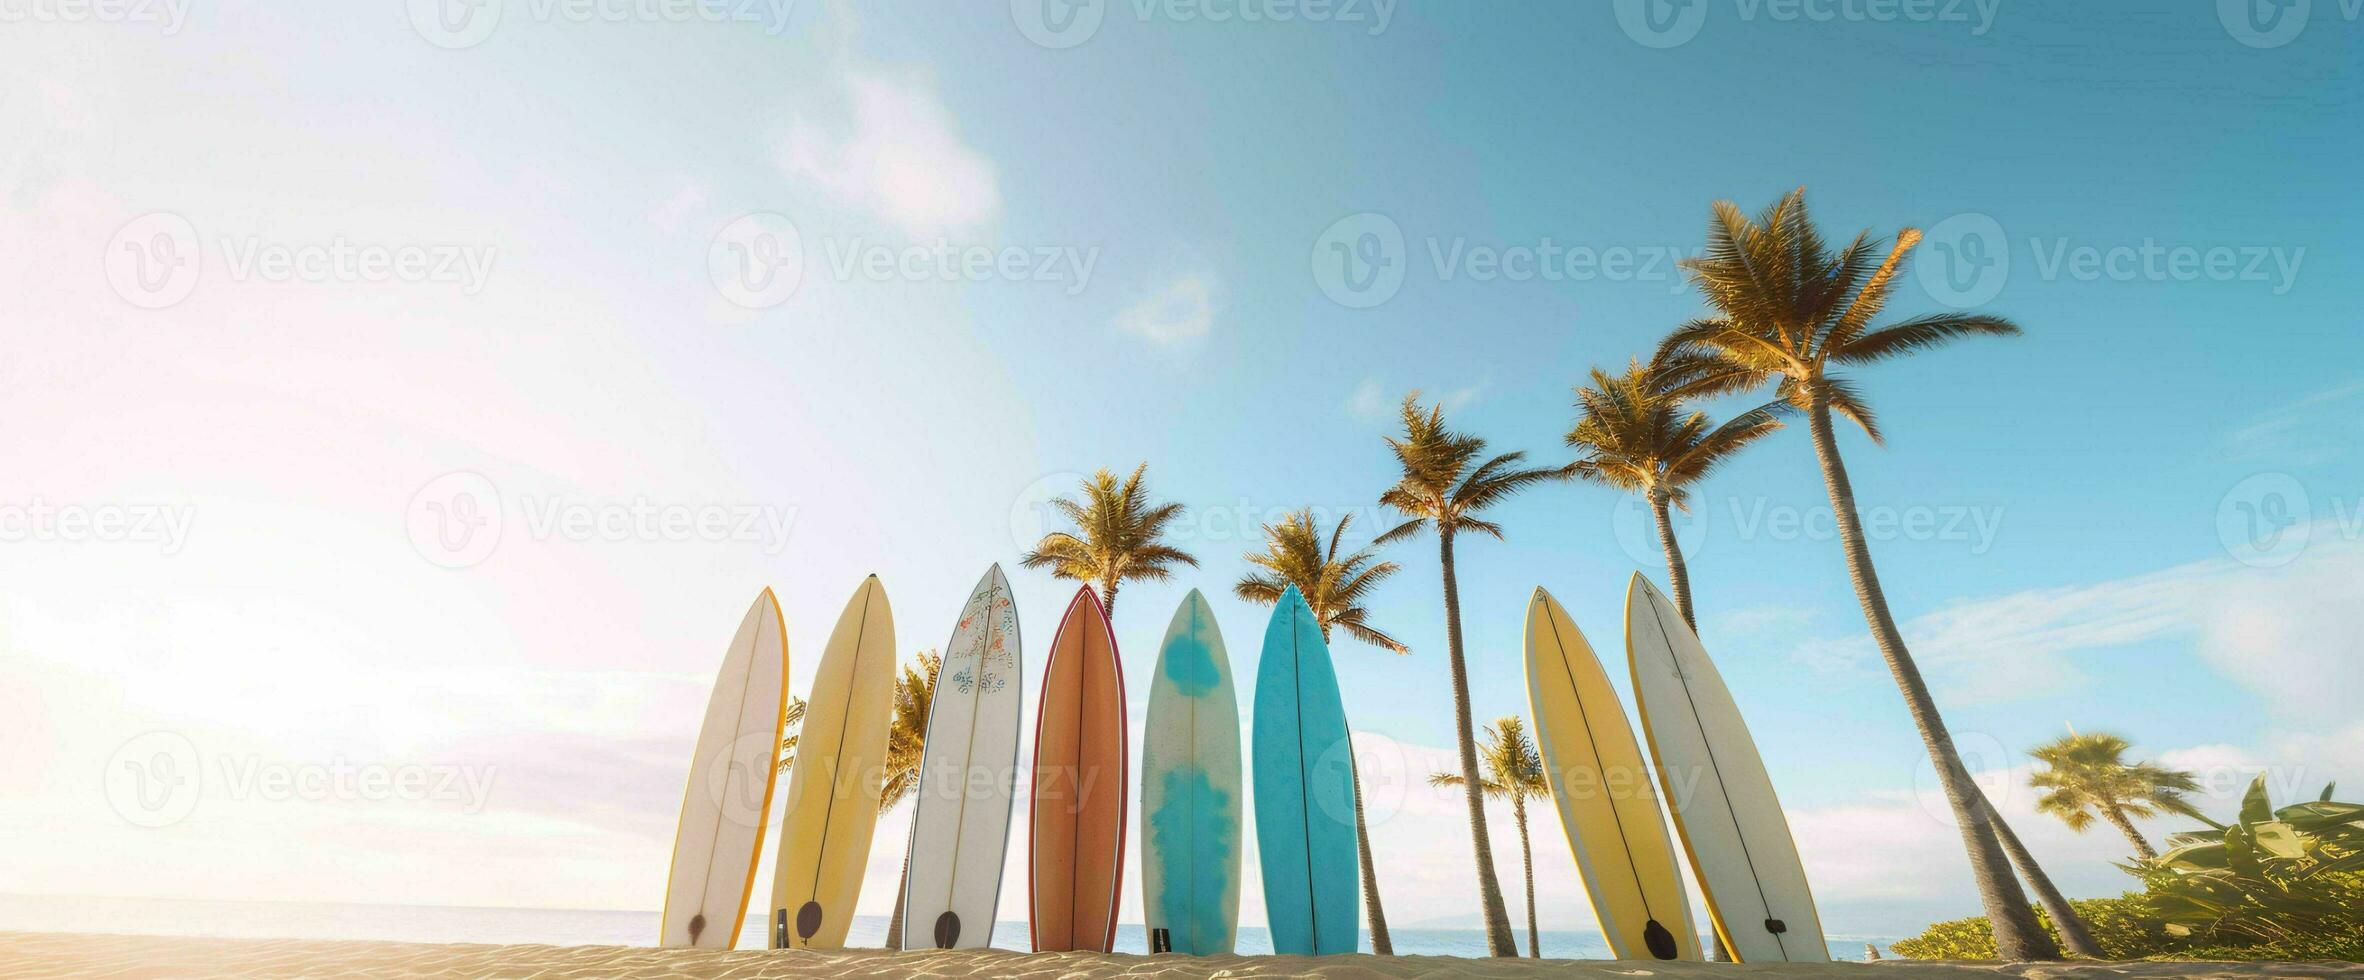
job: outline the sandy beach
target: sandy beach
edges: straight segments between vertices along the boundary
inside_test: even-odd
[[[2320,977],[2359,973],[2353,964],[2082,963],[2014,966],[1892,961],[1811,965],[1650,964],[1584,960],[1487,960],[1444,957],[1159,957],[1087,954],[1028,954],[1002,950],[892,953],[872,949],[822,953],[729,952],[609,946],[434,944],[346,941],[225,939],[52,933],[0,933],[0,977],[194,977],[435,976],[569,978],[697,977],[702,978],[825,977],[841,980],[899,977],[1121,978],[1266,977],[1482,977],[1486,978],[1569,977],[1842,977],[1861,978],[2020,977],[2044,980],[2099,978]]]

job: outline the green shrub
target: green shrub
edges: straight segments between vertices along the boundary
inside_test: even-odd
[[[2169,935],[2159,917],[2151,911],[2143,894],[2130,893],[2118,898],[2070,900],[2105,954],[2114,959],[2132,959],[2170,954],[2188,942]],[[1990,924],[1983,916],[1936,923],[1916,937],[1896,942],[1890,947],[1899,954],[1914,959],[1991,960],[1996,957]],[[2058,939],[2050,920],[2040,908],[2035,910],[2039,922]]]

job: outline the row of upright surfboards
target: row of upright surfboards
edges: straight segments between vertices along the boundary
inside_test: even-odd
[[[1625,632],[1644,731],[1658,766],[1649,766],[1595,653],[1561,606],[1539,587],[1528,605],[1526,656],[1531,709],[1553,797],[1603,932],[1619,958],[1698,959],[1702,954],[1661,808],[1662,791],[1722,942],[1743,962],[1827,960],[1818,918],[1773,788],[1732,700],[1696,638],[1663,596],[1638,574],[1629,585]],[[1027,795],[1029,924],[1033,949],[1110,951],[1116,934],[1131,781],[1122,664],[1100,600],[1088,587],[1078,590],[1059,624],[1042,678],[1032,759],[1018,762],[1023,661],[1017,609],[998,564],[987,571],[963,606],[943,655],[918,773],[904,899],[906,949],[989,946],[1016,796]],[[1276,953],[1316,955],[1356,951],[1360,894],[1352,746],[1326,642],[1315,616],[1292,587],[1276,605],[1264,636],[1251,711],[1249,774],[1269,930]],[[1175,611],[1160,648],[1148,705],[1140,782],[1143,916],[1152,952],[1232,953],[1236,938],[1244,824],[1239,709],[1228,657],[1208,601],[1193,589]],[[846,605],[821,656],[790,765],[767,930],[772,948],[837,948],[844,943],[867,862],[887,768],[897,645],[884,587],[872,575]],[[663,908],[662,944],[731,948],[752,902],[782,739],[789,659],[779,604],[767,588],[745,615],[719,673],[693,761]]]
[[[944,647],[917,779],[903,907],[905,948],[981,947],[990,944],[1016,796],[1027,795],[1029,923],[1034,949],[1109,951],[1117,929],[1131,776],[1122,664],[1100,600],[1087,586],[1074,594],[1052,642],[1037,705],[1034,754],[1022,768],[1018,760],[1023,662],[1018,616],[1007,581],[996,564],[970,594]],[[1160,649],[1150,694],[1139,786],[1144,914],[1152,951],[1202,954],[1231,952],[1235,944],[1244,836],[1240,716],[1227,653],[1207,599],[1193,589],[1177,608]],[[1263,885],[1276,952],[1314,955],[1355,951],[1360,897],[1351,744],[1326,642],[1305,600],[1292,588],[1278,602],[1267,630],[1254,694],[1251,757]],[[836,948],[844,943],[867,862],[887,768],[897,646],[885,592],[874,575],[851,598],[822,655],[790,761],[768,924],[772,948]],[[748,611],[723,661],[693,761],[663,907],[662,944],[731,948],[752,902],[784,726],[788,656],[779,604],[767,588]]]

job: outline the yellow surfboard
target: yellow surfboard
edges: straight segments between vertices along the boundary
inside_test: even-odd
[[[1667,832],[1654,783],[1626,714],[1592,648],[1559,603],[1546,591],[1537,587],[1528,606],[1525,636],[1528,690],[1537,739],[1553,799],[1603,933],[1614,954],[1621,959],[1696,960],[1703,958],[1671,839]]]
[[[775,870],[770,941],[773,948],[832,949],[842,947],[854,913],[875,826],[885,765],[895,679],[895,643],[891,609],[876,575],[866,578],[840,616],[819,662],[789,774],[789,787]]]

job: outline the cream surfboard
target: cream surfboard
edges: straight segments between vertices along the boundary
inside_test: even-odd
[[[1661,784],[1718,933],[1739,962],[1827,962],[1829,953],[1803,869],[1773,785],[1736,705],[1701,644],[1668,599],[1637,572],[1628,586],[1625,627],[1636,697]]]
[[[1544,588],[1535,589],[1527,611],[1525,645],[1528,693],[1539,747],[1553,799],[1604,936],[1615,955],[1621,959],[1699,960],[1701,953],[1676,855],[1644,756],[1617,695],[1589,643],[1559,603]]]
[[[1003,872],[1016,775],[1023,665],[1019,620],[1009,585],[998,564],[991,566],[965,602],[944,652],[930,711],[920,778],[916,787],[903,938],[906,949],[989,947]]]
[[[1176,609],[1159,652],[1147,706],[1141,784],[1144,922],[1150,951],[1226,956],[1235,950],[1243,843],[1240,720],[1231,669],[1211,605],[1193,588]]]
[[[775,760],[782,737],[788,673],[788,654],[781,611],[773,592],[766,587],[746,611],[719,670],[699,734],[677,832],[662,914],[660,945],[731,949],[735,944],[751,897],[775,781]]]
[[[866,578],[837,621],[814,678],[792,763],[773,886],[771,945],[775,948],[835,949],[842,946],[854,912],[877,818],[895,682],[894,629],[887,597],[876,575]]]

